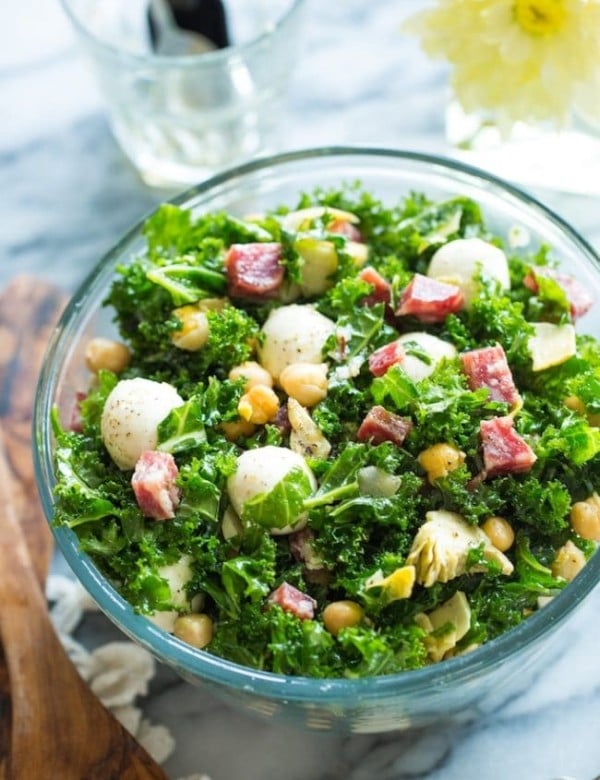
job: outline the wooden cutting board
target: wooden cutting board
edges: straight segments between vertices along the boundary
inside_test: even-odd
[[[52,537],[37,497],[31,450],[31,430],[33,402],[38,375],[48,339],[67,300],[66,293],[31,276],[20,276],[13,279],[7,287],[0,292],[0,423],[12,478],[11,487],[18,518],[23,527],[29,550],[40,585],[44,586],[52,553]],[[11,719],[10,682],[0,645],[0,777],[4,776],[3,767],[10,743]]]

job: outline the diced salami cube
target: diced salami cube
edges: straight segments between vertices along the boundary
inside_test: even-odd
[[[346,219],[338,218],[334,218],[327,226],[327,231],[334,234],[343,236],[349,240],[362,243],[364,240],[359,228],[351,222]]]
[[[225,255],[225,265],[228,281],[228,292],[231,297],[238,297],[259,300],[274,297],[283,283],[284,275],[284,268],[280,263],[282,250],[280,244],[275,242],[262,243],[232,244]]]
[[[394,341],[374,351],[368,358],[369,368],[372,374],[376,377],[380,377],[384,375],[391,366],[401,363],[405,357],[405,349],[399,341]]]
[[[291,613],[300,619],[313,619],[317,601],[285,581],[280,586],[269,595],[267,603],[280,606],[283,610]]]
[[[539,291],[539,284],[538,280],[539,276],[553,279],[563,290],[566,296],[570,306],[570,313],[573,320],[575,320],[587,313],[594,303],[594,299],[580,282],[572,276],[558,272],[553,269],[537,267],[533,269],[524,277],[523,282],[528,289],[537,294]]]
[[[357,439],[362,442],[369,442],[376,445],[389,441],[396,445],[401,446],[412,427],[412,421],[390,412],[381,406],[374,406],[369,411],[359,428],[357,434]]]
[[[447,315],[459,311],[464,305],[463,293],[458,286],[440,281],[417,273],[403,291],[399,307],[396,312],[397,316],[412,315],[424,323],[431,323],[442,322]]]
[[[488,388],[490,400],[505,402],[511,404],[517,403],[520,399],[505,353],[501,345],[497,345],[473,350],[460,355],[461,362],[468,381],[470,389],[474,391],[481,388]]]
[[[485,472],[487,476],[506,473],[517,473],[529,471],[537,459],[535,454],[526,442],[514,429],[512,416],[494,418],[480,422],[480,434],[482,442]]]
[[[77,391],[71,409],[68,429],[77,433],[83,433],[83,423],[81,415],[81,403],[87,396],[86,392]]]
[[[381,303],[389,305],[391,301],[391,286],[373,267],[365,267],[359,274],[359,278],[373,286],[373,291],[361,301],[363,305],[372,306]]]
[[[178,473],[178,469],[173,456],[169,453],[157,451],[145,451],[141,455],[136,464],[131,483],[138,504],[144,516],[153,518],[157,520],[166,520],[174,517],[180,498],[179,491],[175,484]]]

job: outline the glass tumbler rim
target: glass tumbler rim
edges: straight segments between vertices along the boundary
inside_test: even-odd
[[[151,67],[175,67],[187,69],[202,68],[207,69],[216,64],[224,62],[233,57],[241,57],[259,49],[278,34],[300,10],[307,0],[291,0],[289,7],[283,12],[274,25],[250,40],[243,43],[193,55],[185,55],[177,56],[152,53],[137,53],[122,49],[96,36],[79,18],[72,8],[72,0],[58,0],[74,28],[82,38],[94,48],[106,55],[138,66]]]

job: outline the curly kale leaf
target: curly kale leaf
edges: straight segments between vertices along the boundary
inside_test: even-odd
[[[106,518],[122,516],[124,506],[131,503],[129,477],[115,467],[95,445],[94,439],[77,433],[64,430],[60,422],[58,408],[52,410],[52,422],[53,432],[56,439],[55,458],[57,481],[54,491],[56,501],[54,523],[67,525],[72,528]]]
[[[404,625],[400,624],[379,631],[363,626],[347,628],[340,632],[339,640],[342,650],[342,661],[345,667],[345,677],[364,677],[385,674],[390,674],[420,667],[426,663],[427,654],[424,642],[425,632],[415,624]]]
[[[202,266],[194,266],[184,261],[188,259],[184,255],[179,262],[154,268],[148,270],[147,275],[148,279],[168,292],[171,297],[174,306],[178,307],[187,304],[194,303],[205,298],[222,295],[226,292],[227,284],[226,275]]]
[[[367,282],[356,276],[347,276],[340,281],[327,291],[315,304],[319,312],[330,318],[335,320],[338,316],[343,315],[349,316],[354,314],[361,301],[372,291],[373,286]]]
[[[544,481],[529,475],[521,478],[513,477],[505,477],[498,479],[496,483],[505,503],[505,512],[511,516],[518,525],[534,526],[541,534],[550,536],[558,534],[568,527],[568,515],[571,503],[571,497],[569,491],[561,481],[557,480]]]
[[[499,577],[483,577],[475,589],[468,595],[472,613],[471,629],[464,641],[471,642],[488,641],[521,623],[532,611],[538,609],[538,597],[543,596],[555,596],[568,584],[566,580],[554,577],[551,571],[537,559],[531,550],[528,537],[522,533],[517,536],[515,573],[509,582]]]
[[[417,452],[439,442],[453,443],[470,456],[475,457],[479,444],[479,423],[484,417],[506,413],[506,404],[490,401],[487,389],[469,390],[465,376],[458,367],[457,361],[441,361],[430,376],[418,382],[412,381],[399,366],[392,366],[383,376],[372,381],[371,391],[374,401],[402,414],[411,416],[415,422],[415,426],[408,436],[405,445],[409,450]]]
[[[118,380],[117,375],[109,371],[103,369],[98,372],[96,385],[90,388],[87,395],[79,402],[79,409],[84,433],[91,438],[100,438],[100,426],[102,413],[107,397],[117,384]]]
[[[493,482],[488,483],[474,480],[472,475],[464,464],[449,472],[447,476],[437,479],[429,491],[429,496],[432,508],[449,510],[462,515],[467,522],[473,524],[478,524],[491,515],[499,514],[505,503],[504,497],[499,493],[497,484]]]
[[[228,305],[222,311],[206,312],[209,326],[209,337],[208,341],[199,354],[195,374],[201,377],[211,370],[220,377],[224,378],[232,367],[249,359],[259,336],[259,328],[255,320],[242,310]]]
[[[590,426],[584,418],[574,415],[569,415],[563,421],[560,427],[548,426],[535,446],[535,452],[542,461],[564,457],[573,465],[580,466],[595,458],[600,451],[600,429]]]
[[[396,332],[384,321],[384,307],[382,303],[372,307],[358,307],[348,314],[343,314],[337,319],[335,332],[331,335],[324,345],[323,352],[337,363],[344,365],[353,362],[358,361],[362,364],[375,349],[388,343],[394,339]],[[344,382],[348,378],[338,379],[335,370],[330,381],[335,382]]]
[[[500,343],[503,347],[511,368],[528,369],[531,362],[527,339],[534,333],[533,325],[525,318],[523,302],[513,300],[508,294],[499,294],[495,285],[482,280],[480,293],[472,302],[468,309],[458,314],[448,317],[441,337],[448,336],[462,350],[479,348],[483,346]]]
[[[162,204],[145,222],[143,231],[148,244],[148,255],[153,262],[173,259],[186,254],[193,255],[207,239],[216,240],[220,247],[238,243],[272,240],[269,232],[259,224],[244,221],[223,212],[194,216],[191,211],[172,204]]]

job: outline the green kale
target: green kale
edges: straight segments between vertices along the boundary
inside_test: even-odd
[[[372,285],[356,276],[347,276],[338,282],[323,295],[316,303],[316,307],[320,313],[335,320],[338,316],[342,315],[349,316],[353,315],[363,299],[372,291]]]
[[[511,299],[507,294],[499,294],[494,284],[482,283],[480,295],[474,299],[470,307],[465,311],[453,316],[450,320],[450,335],[459,336],[459,342],[457,346],[461,349],[473,349],[498,343],[504,348],[509,364],[513,370],[518,369],[524,370],[529,368],[531,361],[528,345],[528,339],[534,332],[532,324],[527,321],[522,303]],[[457,319],[464,324],[463,334],[470,333],[470,339],[460,339],[460,330],[455,324]]]
[[[191,398],[184,404],[172,410],[158,426],[158,449],[167,452],[176,453],[196,448],[206,440],[206,433],[204,428],[202,398],[196,395]]]
[[[311,620],[300,620],[276,606],[270,606],[265,614],[268,627],[268,650],[270,657],[270,666],[274,672],[282,674],[295,674],[323,677],[331,676],[336,671],[332,662],[336,662],[333,651],[334,639],[321,623]]]
[[[404,625],[400,624],[382,631],[378,631],[364,626],[347,628],[340,632],[339,640],[342,650],[346,677],[365,677],[375,675],[390,674],[418,668],[426,664],[427,654],[424,642],[425,632],[415,624]]]
[[[382,303],[372,307],[358,307],[349,314],[342,314],[337,320],[335,333],[331,335],[325,344],[323,350],[324,354],[330,357],[338,364],[346,365],[352,361],[358,361],[363,363],[374,350],[392,341],[396,333],[384,320],[384,307]],[[346,381],[347,377],[342,380],[337,380],[335,371],[331,381]]]
[[[234,243],[241,243],[272,240],[270,232],[259,224],[248,222],[222,212],[202,215],[194,217],[191,211],[171,204],[164,204],[145,221],[144,232],[148,246],[148,256],[153,263],[168,262],[174,258],[179,258],[183,255],[195,255],[207,240],[215,242],[220,247],[228,246]]]
[[[295,466],[269,491],[255,495],[244,503],[242,514],[242,521],[250,523],[254,523],[264,528],[281,528],[294,524],[302,513],[305,501],[313,492],[312,484],[305,470]]]
[[[91,387],[87,394],[79,403],[79,407],[84,433],[91,438],[100,437],[100,425],[102,412],[107,398],[110,393],[114,388],[118,381],[118,377],[110,371],[102,369],[97,373],[97,381],[95,386]]]
[[[432,508],[449,510],[460,514],[469,524],[479,524],[489,516],[500,514],[506,500],[499,491],[497,482],[493,481],[488,482],[473,479],[471,472],[464,464],[449,472],[445,477],[435,480],[434,484],[429,490],[429,498]]]
[[[536,455],[543,461],[554,458],[563,459],[576,466],[580,466],[595,458],[600,451],[600,430],[589,425],[585,419],[573,414],[566,416],[559,428],[552,426],[547,427],[535,446]]]
[[[479,426],[481,419],[506,412],[506,404],[489,400],[487,388],[472,391],[468,388],[466,378],[460,369],[457,361],[440,361],[430,376],[418,382],[413,382],[399,366],[392,366],[385,375],[374,380],[371,387],[371,392],[375,402],[392,408],[395,412],[409,416],[415,421],[415,426],[408,436],[404,447],[416,454],[426,448],[440,442],[444,442],[455,445],[469,456],[475,458],[479,447]]]
[[[227,287],[227,280],[225,274],[217,272],[202,266],[195,266],[185,260],[190,260],[184,256],[180,258],[180,262],[149,269],[146,277],[152,282],[166,290],[171,297],[174,306],[178,307],[187,304],[194,303],[200,300],[224,294]]]
[[[201,378],[211,370],[220,378],[225,378],[231,368],[249,359],[259,336],[259,327],[253,318],[242,310],[232,306],[227,306],[220,311],[208,311],[207,316],[209,327],[209,338],[207,343],[199,353],[195,366],[194,376]]]
[[[556,535],[568,527],[567,519],[571,503],[571,498],[569,492],[562,482],[555,480],[544,481],[530,475],[519,477],[500,477],[492,483],[500,493],[505,503],[504,511],[518,525],[532,526],[540,533],[546,535]]]

